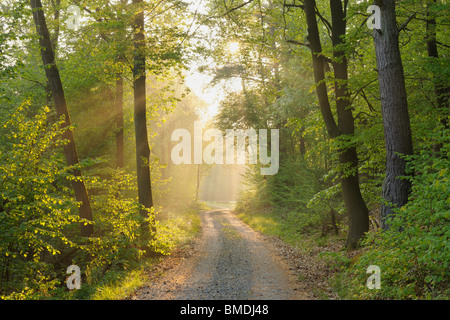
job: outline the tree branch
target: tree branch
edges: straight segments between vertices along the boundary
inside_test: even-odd
[[[317,4],[315,7],[315,12],[316,14],[324,24],[326,27],[327,28],[329,37],[331,38],[331,34],[332,26],[330,22],[324,17],[322,16],[317,7]]]
[[[235,7],[228,10],[227,11],[226,13],[222,15],[222,17],[230,14],[230,13],[239,9],[254,1],[255,0],[249,0]]]
[[[289,43],[290,43],[298,45],[303,46],[310,48],[311,48],[310,44],[306,44],[295,40],[285,40]]]
[[[292,7],[299,8],[303,9],[304,7],[304,5],[300,5],[293,3],[295,4],[288,4],[284,3],[283,6],[285,7],[289,7],[287,8]]]
[[[398,31],[400,33],[403,29],[407,28],[406,27],[412,19],[416,16],[417,12],[416,12],[412,14],[400,27]]]

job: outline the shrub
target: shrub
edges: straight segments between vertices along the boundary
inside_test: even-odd
[[[79,236],[79,225],[82,221],[78,216],[78,204],[74,199],[70,181],[73,177],[70,172],[73,168],[67,167],[61,150],[66,141],[62,140],[61,121],[49,125],[50,110],[46,107],[30,118],[26,116],[28,112],[28,103],[24,103],[11,114],[2,128],[7,132],[0,147],[0,295],[6,299],[24,299],[48,297],[54,294],[67,294],[59,288],[65,288],[66,269],[69,265],[75,264],[82,268],[87,294],[93,290],[88,284],[94,283],[112,269],[123,270],[128,268],[142,256],[145,245],[140,238],[142,221],[139,211],[140,206],[136,200],[136,189],[134,176],[117,169],[101,168],[102,160],[87,159],[82,162],[83,172],[90,166],[90,175],[84,177],[89,192],[94,221],[94,235],[88,239]],[[151,249],[158,250],[154,244]]]
[[[438,155],[433,151],[423,152],[410,158],[410,167],[416,174],[411,178],[412,184],[412,191],[409,202],[399,210],[393,218],[389,220],[390,229],[386,231],[380,231],[369,234],[365,241],[365,251],[349,271],[349,275],[353,277],[348,297],[359,298],[392,299],[441,299],[449,297],[450,271],[449,272],[450,252],[449,242],[450,232],[449,224],[450,218],[450,188],[449,175],[450,161],[448,157],[449,147],[448,138],[445,134],[439,138],[443,142]],[[365,272],[368,265],[378,265],[381,270],[381,290],[368,290],[365,285],[365,280],[368,276]]]
[[[1,293],[21,292],[25,295],[38,291],[46,292],[56,286],[54,266],[43,259],[48,256],[55,256],[61,253],[63,247],[78,247],[77,243],[70,239],[65,232],[66,227],[80,222],[79,218],[72,213],[77,206],[64,182],[69,175],[70,168],[64,167],[64,162],[57,150],[66,142],[61,139],[62,132],[59,128],[62,122],[48,125],[49,108],[45,107],[29,120],[26,116],[28,103],[24,103],[16,109],[3,126],[9,132],[4,136],[5,141],[0,148],[0,279]]]

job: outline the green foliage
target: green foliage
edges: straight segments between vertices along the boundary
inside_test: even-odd
[[[75,296],[79,298],[91,296],[95,290],[94,284],[108,280],[103,278],[112,270],[126,270],[137,264],[147,249],[167,255],[173,247],[189,237],[194,218],[179,217],[158,224],[159,233],[149,244],[142,241],[142,219],[139,213],[140,207],[135,198],[136,184],[133,174],[128,174],[122,170],[104,167],[104,161],[85,159],[82,163],[84,172],[89,169],[89,174],[85,180],[90,193],[90,197],[95,223],[94,227],[95,233],[92,237],[85,239],[79,238],[78,204],[74,201],[70,184],[72,168],[66,166],[60,150],[65,143],[61,138],[63,132],[60,128],[62,121],[51,124],[49,120],[50,110],[46,107],[30,118],[26,117],[30,104],[26,102],[16,109],[3,126],[7,133],[0,149],[0,192],[0,281],[2,298],[39,298],[51,294],[66,294],[58,293],[64,285],[65,269],[71,264],[76,264],[84,271],[86,286]]]
[[[136,183],[133,175],[127,174],[121,169],[99,168],[92,171],[90,176],[86,180],[86,184],[90,192],[90,197],[95,225],[95,233],[85,244],[85,250],[79,257],[80,261],[79,266],[85,264],[86,273],[92,277],[90,281],[103,275],[108,269],[127,269],[131,263],[138,261],[144,253],[144,247],[141,236],[142,217],[139,213],[140,207],[132,192],[136,190]]]
[[[107,1],[84,1],[84,20],[79,30],[69,30],[66,25],[68,1],[44,4],[44,12],[51,36],[69,110],[81,165],[76,168],[82,171],[93,213],[94,235],[83,239],[79,234],[80,221],[71,185],[73,167],[67,167],[62,150],[66,142],[62,138],[61,124],[52,111],[52,99],[42,64],[34,24],[27,1],[8,1],[12,10],[1,10],[0,15],[0,284],[0,297],[7,299],[24,299],[58,297],[83,299],[95,297],[99,287],[106,288],[125,278],[124,272],[136,268],[149,259],[149,255],[166,255],[177,245],[192,237],[200,221],[189,212],[184,216],[167,218],[166,195],[178,194],[176,209],[182,211],[191,204],[196,189],[191,177],[174,170],[160,171],[161,153],[152,149],[151,168],[155,207],[149,211],[149,219],[143,219],[139,213],[142,208],[138,203],[135,176],[133,109],[131,65],[135,51],[131,29],[137,7],[124,1],[112,4]],[[152,23],[146,26],[146,64],[148,73],[148,120],[157,125],[175,107],[186,89],[182,84],[181,68],[184,62],[183,55],[189,44],[184,28],[187,14],[186,3],[169,1],[159,2],[146,1],[141,4]],[[124,130],[126,163],[123,169],[110,169],[114,163],[116,126],[115,89],[117,73],[122,73],[124,80]],[[83,285],[81,290],[69,292],[65,286],[66,268],[74,263],[82,269]],[[184,124],[197,116],[193,107],[198,98],[185,107],[188,117],[181,115]],[[179,179],[174,190],[166,191],[170,176],[183,176],[184,180]],[[157,234],[153,234],[146,227],[156,215]],[[16,108],[25,98],[30,101]],[[163,143],[170,143],[170,133]],[[142,282],[130,280],[134,286]]]
[[[396,216],[389,221],[390,229],[386,231],[380,231],[369,234],[365,242],[365,248],[363,253],[348,272],[347,276],[352,278],[351,284],[344,291],[344,295],[350,298],[389,299],[446,299],[449,294],[450,274],[449,270],[450,250],[448,245],[450,238],[450,185],[449,174],[450,162],[448,157],[449,151],[448,128],[440,134],[434,134],[435,141],[442,141],[442,147],[439,151],[442,157],[436,156],[434,151],[423,152],[411,157],[410,168],[416,173],[411,179],[413,186],[409,202],[397,212]],[[365,287],[366,269],[369,265],[378,265],[381,270],[381,290],[369,290]]]
[[[77,248],[78,244],[67,236],[67,229],[80,220],[73,212],[77,205],[68,192],[67,179],[70,175],[70,168],[65,166],[57,150],[65,143],[61,138],[62,132],[59,128],[62,122],[48,125],[49,108],[43,108],[37,115],[30,119],[26,118],[28,103],[24,103],[11,114],[9,121],[3,125],[8,131],[5,143],[1,145],[0,156],[1,161],[0,172],[0,265],[2,294],[12,291],[22,292],[47,291],[56,285],[54,278],[54,266],[46,261],[45,257],[59,255],[64,248]]]
[[[241,191],[239,200],[236,206],[236,211],[241,213],[245,212],[249,213],[254,210],[272,212],[279,216],[280,221],[279,228],[282,233],[291,233],[298,234],[316,232],[321,225],[321,222],[328,218],[326,213],[330,211],[331,203],[325,200],[319,204],[327,203],[329,205],[321,206],[314,206],[309,203],[317,198],[317,193],[319,189],[318,180],[312,169],[307,166],[304,158],[291,158],[282,163],[277,174],[273,176],[264,177],[259,174],[259,168],[255,167],[256,172],[249,170],[245,176],[245,182],[246,187]]]
[[[318,180],[312,169],[308,167],[306,161],[301,157],[297,158],[287,159],[280,165],[279,172],[275,175],[268,178],[268,188],[272,195],[271,202],[282,207],[286,207],[291,209],[300,208],[306,208],[306,206],[318,189]]]
[[[92,254],[99,254],[103,256],[103,259],[94,259],[96,266],[92,263],[86,268],[86,283],[83,284],[81,289],[67,295],[67,293],[60,293],[60,296],[76,299],[122,299],[126,298],[145,283],[146,279],[146,270],[159,262],[162,256],[169,255],[175,247],[187,245],[200,232],[200,217],[197,210],[193,208],[189,208],[169,214],[165,219],[156,222],[157,232],[148,245],[151,250],[150,255],[124,241],[119,245],[111,240],[110,244],[116,247],[117,250],[110,250],[106,246],[102,246],[96,253],[89,251]],[[99,240],[109,236],[107,234],[98,239]],[[99,241],[97,246],[103,243]]]
[[[248,211],[252,209],[257,210],[266,210],[271,207],[270,194],[266,187],[267,181],[264,177],[259,174],[259,166],[249,166],[242,176],[242,182],[243,186],[240,191],[239,196],[239,200],[236,206],[236,212],[244,212]]]
[[[170,213],[165,220],[157,222],[157,226],[158,232],[155,237],[154,243],[155,251],[167,256],[176,246],[185,245],[200,232],[200,217],[197,213],[197,209],[193,208],[186,208],[184,209],[179,209],[174,213]]]

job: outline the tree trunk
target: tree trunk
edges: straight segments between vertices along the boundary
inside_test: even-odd
[[[335,84],[335,93],[338,124],[335,121],[331,109],[325,81],[325,63],[324,58],[321,54],[322,50],[315,10],[316,5],[315,0],[304,0],[304,7],[308,28],[308,38],[312,55],[316,91],[321,111],[330,138],[343,137],[354,133],[354,120],[350,104],[350,95],[347,87],[348,75],[348,66],[344,51],[335,49],[333,63],[334,75],[337,80]],[[369,228],[368,209],[362,197],[359,185],[358,172],[358,160],[356,147],[352,146],[339,151],[339,160],[341,164],[348,166],[348,172],[344,172],[341,181],[342,192],[345,206],[349,220],[349,228],[346,247],[353,250]],[[332,39],[333,45],[336,49],[343,43],[346,29],[346,22],[345,11],[340,0],[330,0],[330,6],[332,17]]]
[[[146,113],[146,87],[145,46],[144,23],[144,12],[142,8],[139,8],[134,21],[134,66],[133,70],[134,98],[134,114],[135,130],[136,152],[137,175],[139,203],[145,208],[141,210],[141,216],[145,218],[149,217],[148,212],[153,206],[150,172],[150,151],[148,139]],[[133,5],[140,5],[144,0],[133,0]],[[147,221],[143,226],[144,230],[149,227]],[[152,222],[151,228],[154,232],[154,225]]]
[[[316,93],[318,98],[320,110],[328,133],[331,138],[335,138],[339,135],[339,131],[333,116],[329,100],[325,81],[324,58],[321,54],[322,53],[322,49],[318,27],[316,19],[315,8],[316,4],[315,0],[304,0],[304,11],[306,16],[308,31],[308,39],[312,55],[314,78],[316,85]]]
[[[351,146],[339,151],[340,163],[349,165],[348,172],[344,172],[344,177],[341,178],[341,182],[346,210],[349,218],[349,228],[347,242],[347,247],[351,249],[356,247],[358,242],[369,229],[369,224],[368,209],[362,197],[359,185],[358,160],[356,146]],[[336,106],[338,122],[338,129],[341,136],[354,134],[354,119],[350,102],[351,98],[348,89],[348,61],[343,50],[335,49],[332,63],[334,72],[334,76],[336,80],[334,85],[335,89]],[[344,44],[344,40],[346,29],[346,20],[345,11],[343,6],[341,0],[330,0],[330,5],[332,21],[332,39],[333,47],[338,48]]]
[[[168,177],[168,163],[171,159],[167,157],[168,152],[165,150],[169,148],[167,144],[166,137],[166,126],[164,123],[160,128],[160,142],[161,140],[160,147],[160,164],[164,166],[161,170],[161,178],[165,181]]]
[[[374,30],[374,35],[381,101],[384,128],[386,155],[386,176],[383,183],[382,192],[383,201],[380,213],[382,229],[388,229],[387,219],[395,214],[393,210],[401,207],[407,202],[411,186],[410,181],[400,178],[406,174],[406,162],[401,155],[411,155],[413,151],[410,124],[404,75],[398,39],[399,34],[396,21],[395,10],[395,0],[378,0],[374,2],[381,8],[381,30]]]
[[[337,212],[333,209],[331,209],[330,212],[331,220],[331,224],[335,234],[338,235],[339,233],[339,229],[337,225],[336,218],[336,214]]]
[[[69,114],[59,73],[55,61],[54,53],[41,2],[40,0],[30,0],[31,7],[33,12],[33,17],[39,39],[41,54],[48,82],[52,95],[58,117],[64,116],[64,121],[63,128],[69,127],[71,123]],[[81,203],[79,210],[80,218],[92,221],[92,211],[86,187],[81,177],[81,173],[79,169],[73,169],[72,173],[77,179],[72,180],[72,184],[76,199]],[[64,152],[68,166],[75,166],[79,164],[79,160],[72,130],[66,128],[62,138],[69,141],[64,147]],[[93,225],[81,223],[81,236],[91,236],[93,232]]]
[[[198,164],[197,167],[197,174],[196,189],[196,193],[195,200],[197,203],[198,199],[200,183],[200,164]]]
[[[60,16],[60,0],[56,0],[56,4],[52,2],[54,11],[54,19],[57,23],[55,32],[51,38],[51,42],[54,53],[55,51],[56,53],[57,47],[60,31],[60,24],[59,20]]]
[[[116,131],[115,135],[116,143],[116,168],[124,168],[124,127],[123,104],[123,75],[120,71],[116,76],[116,80],[115,107],[115,113]]]
[[[348,170],[352,171],[352,175],[344,172],[345,176],[341,178],[341,184],[344,201],[345,206],[349,221],[349,225],[346,246],[349,249],[354,249],[357,247],[358,243],[369,229],[369,218],[368,214],[369,212],[361,193],[359,184],[358,173],[358,159],[356,149],[354,146],[345,150],[341,151],[339,158],[341,164],[350,164]]]

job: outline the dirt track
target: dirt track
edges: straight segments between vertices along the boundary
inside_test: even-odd
[[[308,299],[308,295],[300,289],[298,280],[283,258],[277,255],[275,249],[272,244],[246,225],[228,210],[212,210],[201,213],[202,234],[190,250],[187,257],[175,257],[166,262],[172,266],[161,267],[163,274],[155,278],[146,286],[142,288],[133,295],[132,299],[156,299],[160,300],[171,299],[195,300],[212,299],[222,300],[247,299],[275,300]]]

